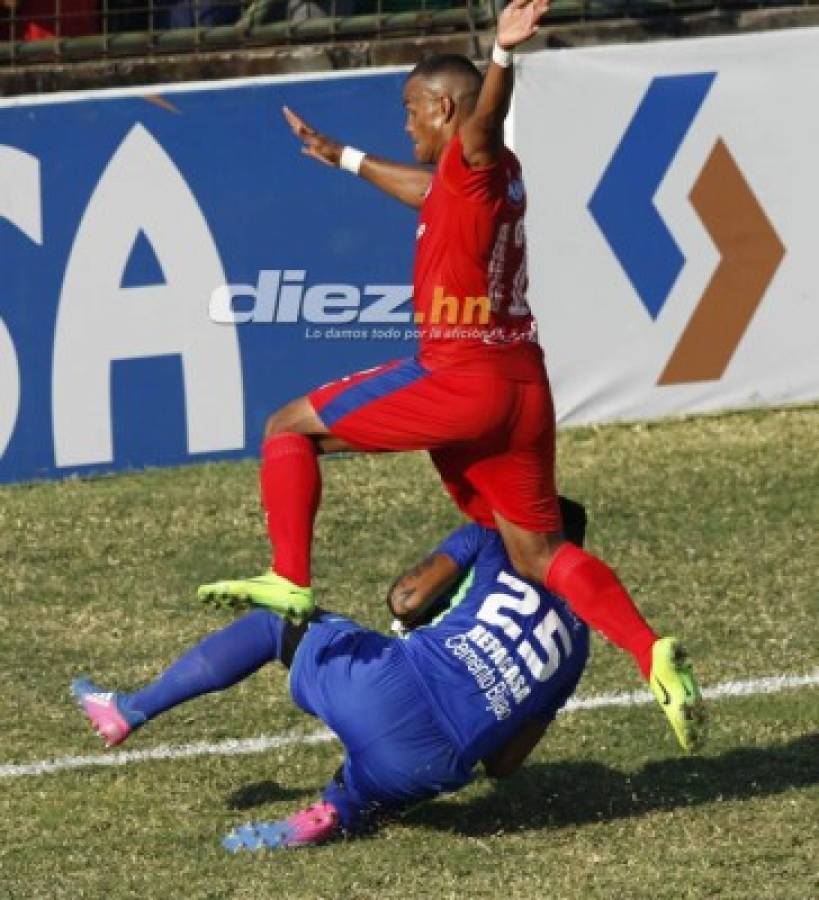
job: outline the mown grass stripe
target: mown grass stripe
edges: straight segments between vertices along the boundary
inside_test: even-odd
[[[142,751],[122,751],[101,755],[63,757],[55,759],[23,764],[0,764],[0,779],[55,774],[62,771],[93,767],[112,767],[150,760],[186,759],[201,756],[234,756],[260,753],[289,746],[307,746],[329,742],[336,737],[330,730],[323,729],[310,733],[296,732],[245,739],[229,739],[216,743],[200,742],[176,746],[162,746]],[[811,673],[800,675],[777,675],[739,681],[728,681],[703,689],[705,699],[715,699],[776,693],[804,687],[819,686],[819,668]],[[626,692],[569,700],[565,712],[583,711],[611,707],[627,707],[652,703],[654,698],[647,692]]]

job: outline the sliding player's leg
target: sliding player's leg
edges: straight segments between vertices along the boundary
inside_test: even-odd
[[[471,780],[472,775],[456,762],[457,755],[449,741],[423,711],[423,704],[416,694],[411,705],[415,717],[383,734],[364,752],[353,757],[349,755],[325,788],[319,801],[281,820],[273,822],[250,822],[231,830],[222,841],[223,847],[232,852],[287,848],[320,844],[339,837],[355,837],[370,833],[383,821],[393,818],[412,806],[430,799],[445,791],[452,794]],[[399,717],[404,710],[391,705],[392,716]],[[373,746],[380,747],[378,759],[374,759]]]
[[[378,817],[384,814],[379,804],[361,795],[354,786],[350,774],[353,767],[349,754],[325,788],[317,802],[281,820],[270,822],[251,822],[232,829],[222,841],[223,847],[233,853],[249,850],[277,849],[320,844],[341,836],[352,837],[371,832],[374,828]]]
[[[290,673],[289,684],[294,703],[329,726],[348,751],[343,765],[322,793],[321,803],[283,822],[243,826],[228,834],[224,846],[232,850],[314,843],[340,833],[357,834],[370,830],[379,819],[443,791],[456,790],[472,779],[471,766],[466,766],[450,736],[443,731],[419,685],[399,642],[331,613],[324,613],[312,622],[300,645]],[[307,841],[304,831],[315,826],[318,836]]]
[[[433,713],[397,641],[369,631],[347,620],[328,614],[311,626],[292,669],[290,682],[294,700],[304,710],[320,717],[338,734],[347,750],[344,762],[323,792],[320,802],[281,821],[270,823],[252,823],[233,829],[222,844],[232,852],[317,844],[338,836],[355,836],[372,831],[379,823],[444,792],[454,793],[472,780],[474,764],[466,760]],[[564,662],[549,683],[538,738],[575,690],[588,656],[587,629],[582,625],[576,635],[570,663]],[[492,777],[505,777],[503,753],[492,753],[487,770]]]
[[[122,743],[134,730],[164,712],[182,703],[207,693],[224,690],[247,677],[269,661],[278,660],[289,666],[305,629],[291,625],[267,610],[255,610],[220,631],[211,634],[184,654],[151,683],[132,693],[104,690],[86,678],[75,679],[70,687],[73,695],[108,747]]]

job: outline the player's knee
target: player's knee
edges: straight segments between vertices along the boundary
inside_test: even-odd
[[[302,429],[299,426],[299,421],[300,399],[291,402],[280,408],[270,415],[266,421],[265,426],[264,435],[265,439],[275,435],[286,433],[301,433]]]
[[[300,397],[291,401],[269,416],[265,424],[264,439],[280,434],[287,433],[301,434],[315,440],[328,435],[327,431],[313,409],[307,397]]]
[[[284,418],[282,415],[283,410],[278,410],[269,416],[265,423],[264,434],[265,439],[284,432],[287,430],[284,426]]]

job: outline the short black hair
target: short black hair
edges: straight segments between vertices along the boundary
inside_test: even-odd
[[[563,532],[568,541],[580,547],[584,545],[587,523],[587,515],[585,507],[581,503],[560,495],[558,499],[563,525]]]
[[[423,59],[410,72],[409,79],[417,77],[425,78],[446,77],[453,77],[463,79],[470,87],[474,87],[476,93],[480,90],[482,79],[481,73],[475,65],[468,57],[457,54],[434,54]]]

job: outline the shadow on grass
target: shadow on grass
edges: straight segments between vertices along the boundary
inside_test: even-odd
[[[299,799],[307,793],[314,793],[314,791],[284,787],[273,781],[269,780],[246,785],[231,794],[226,801],[226,808],[233,810],[248,810],[272,802]]]
[[[467,803],[442,800],[419,807],[406,816],[405,822],[469,836],[487,836],[502,831],[547,827],[556,828],[633,817],[660,810],[667,810],[723,800],[742,800],[775,795],[793,788],[805,788],[819,783],[819,733],[796,739],[786,744],[760,749],[737,749],[714,758],[680,758],[650,763],[636,774],[627,775],[599,763],[583,762],[535,763],[527,766],[507,781],[499,782],[491,794]]]

